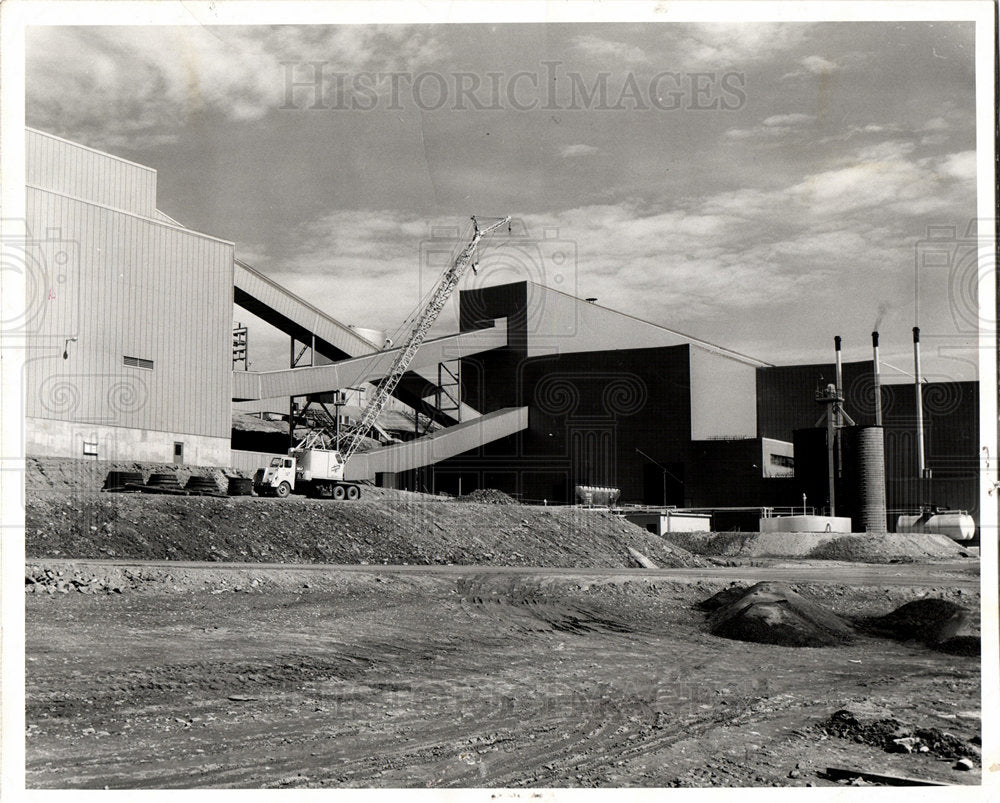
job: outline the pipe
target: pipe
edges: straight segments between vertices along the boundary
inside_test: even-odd
[[[924,428],[922,394],[919,339],[920,329],[916,325],[913,329],[914,371],[916,415],[916,440],[918,477],[923,478],[925,474],[924,445]]]
[[[873,355],[874,367],[874,399],[875,425],[881,427],[882,425],[882,412],[881,401],[880,378],[879,343],[879,334],[877,330],[872,332]]]
[[[841,349],[842,343],[842,338],[839,336],[835,336],[836,370],[836,388],[838,397],[843,397],[842,369]]]
[[[835,417],[834,424],[837,435],[836,477],[842,476],[843,458],[839,433],[844,425],[843,413],[844,413],[842,401],[844,397],[843,390],[842,359],[841,355],[842,339],[839,335],[834,337],[835,343],[836,365],[836,391],[837,401],[833,409]]]

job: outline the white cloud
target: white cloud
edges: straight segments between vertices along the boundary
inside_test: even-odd
[[[807,71],[813,74],[820,75],[827,74],[835,71],[839,68],[837,64],[818,55],[812,55],[802,59],[800,63]]]
[[[763,126],[792,126],[814,122],[816,118],[814,115],[799,113],[791,113],[787,114],[774,115],[767,118],[763,121]]]
[[[941,172],[955,179],[962,181],[974,182],[977,176],[976,157],[976,151],[965,151],[958,153],[950,154],[941,162],[940,167]]]
[[[288,76],[299,82],[312,76],[311,62],[320,62],[326,72],[385,71],[411,69],[437,58],[438,46],[434,38],[402,26],[284,27],[115,27],[34,28],[29,32],[26,87],[28,123],[55,133],[72,132],[74,138],[103,148],[125,143],[135,147],[167,141],[194,115],[207,108],[236,121],[253,122],[284,104]]]
[[[668,33],[679,69],[695,70],[700,69],[730,69],[766,60],[777,54],[784,53],[799,46],[806,41],[813,26],[805,23],[700,23],[671,26]]]
[[[776,138],[789,135],[800,136],[803,129],[816,121],[815,115],[800,113],[789,113],[787,114],[773,115],[764,119],[761,124],[748,129],[730,129],[726,131],[725,136],[731,139],[769,138]]]
[[[565,159],[574,157],[590,155],[599,151],[598,147],[580,143],[578,144],[572,144],[563,146],[560,150],[560,156]]]
[[[600,59],[612,58],[619,62],[641,63],[648,60],[645,52],[637,46],[630,45],[591,34],[577,36],[573,40],[574,48],[587,56]]]

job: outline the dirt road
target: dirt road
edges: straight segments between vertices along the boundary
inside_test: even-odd
[[[787,567],[651,571],[443,567],[291,567],[162,564],[131,566],[131,574],[149,578],[122,594],[27,594],[27,785],[35,788],[659,786],[832,785],[817,773],[834,764],[955,783],[977,783],[980,777],[927,754],[896,754],[822,733],[816,725],[839,708],[884,715],[972,739],[979,731],[979,662],[865,636],[843,648],[797,649],[730,641],[709,635],[694,604],[735,580],[771,579],[766,572],[787,573],[799,589],[844,614],[879,614],[920,595],[944,596],[979,611],[978,580],[971,566]],[[111,573],[124,567],[103,561],[88,570]],[[71,571],[68,564],[45,563],[57,571]]]

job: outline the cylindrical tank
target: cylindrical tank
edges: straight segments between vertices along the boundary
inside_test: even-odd
[[[587,505],[606,506],[612,506],[617,502],[620,497],[621,493],[620,489],[607,487],[593,486],[576,486],[575,490],[578,503]]]
[[[973,539],[975,535],[975,519],[964,511],[946,511],[938,513],[915,515],[902,515],[898,517],[896,527],[897,533],[934,533],[944,535],[958,542],[965,542]]]
[[[850,506],[841,513],[851,515],[855,531],[883,534],[887,532],[884,443],[882,427],[850,427],[841,430],[844,448],[844,484],[848,486],[845,500]]]
[[[353,330],[355,333],[364,338],[380,349],[387,345],[387,335],[385,331],[376,329],[360,327],[361,326],[350,325],[349,328]]]

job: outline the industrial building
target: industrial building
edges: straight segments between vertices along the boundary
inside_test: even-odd
[[[354,455],[346,466],[350,478],[452,495],[493,487],[537,503],[572,503],[577,485],[619,487],[623,503],[718,510],[715,527],[745,525],[738,508],[828,505],[825,432],[817,427],[816,390],[835,376],[834,363],[777,366],[526,280],[461,291],[459,332],[424,342],[395,392],[396,399],[436,423],[435,429],[411,440]],[[239,259],[232,243],[186,228],[156,208],[156,171],[29,128],[27,135],[28,224],[39,270],[32,282],[30,355],[25,370],[26,454],[195,464],[254,470],[287,445],[278,437],[254,439],[233,430],[233,413],[285,413],[382,377],[396,352],[380,332],[348,326],[331,313],[303,300]],[[859,428],[874,424],[874,399],[882,403],[888,516],[931,502],[967,510],[977,517],[978,387],[976,383],[924,384],[926,476],[915,473],[913,385],[872,386],[872,360],[843,364],[844,410]],[[234,354],[233,323],[246,310],[285,333],[308,361],[275,371],[246,371],[245,351]]]

